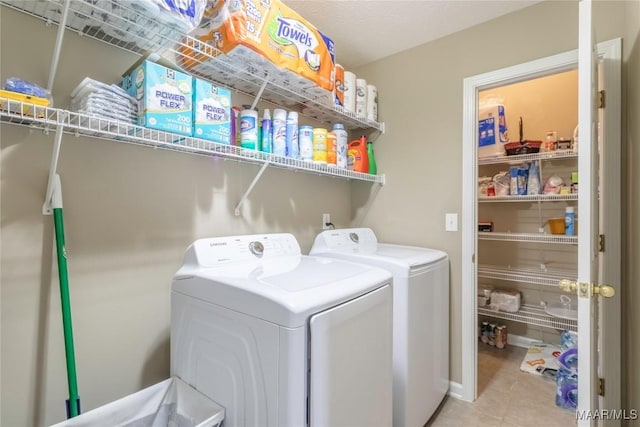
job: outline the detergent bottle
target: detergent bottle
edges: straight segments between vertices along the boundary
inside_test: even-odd
[[[356,172],[369,173],[369,165],[367,151],[367,139],[365,135],[362,135],[359,140],[354,140],[349,143],[348,150],[348,169]]]
[[[372,141],[368,141],[367,144],[367,149],[368,161],[369,165],[368,172],[370,174],[376,175],[377,173],[377,166],[374,154]]]

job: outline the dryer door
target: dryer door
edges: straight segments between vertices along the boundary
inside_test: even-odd
[[[392,422],[392,290],[389,284],[367,294],[312,316],[310,322],[310,427],[332,426],[390,426]]]

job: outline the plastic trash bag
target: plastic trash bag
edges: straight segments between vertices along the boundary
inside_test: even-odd
[[[140,391],[57,424],[51,427],[88,427],[103,426],[140,427],[220,427],[224,418],[225,412],[223,408],[178,378],[173,377]]]

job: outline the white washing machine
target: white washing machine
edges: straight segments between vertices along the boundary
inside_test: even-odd
[[[370,228],[326,230],[317,236],[310,254],[353,261],[388,269],[393,275],[393,417],[393,427],[406,427],[423,426],[441,403],[449,388],[449,262],[447,254],[441,251],[417,247],[378,243],[376,236]]]
[[[267,234],[203,239],[195,242],[187,249],[183,265],[173,279],[171,299],[171,372],[225,408],[225,426],[287,427],[314,426],[392,426],[392,277],[388,271],[351,262],[302,255],[296,239],[291,234]]]

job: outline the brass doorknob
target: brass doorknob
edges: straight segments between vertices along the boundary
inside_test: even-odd
[[[593,288],[593,294],[595,295],[599,295],[606,298],[610,298],[614,296],[615,294],[615,289],[612,287],[608,285],[594,285]]]
[[[599,295],[606,298],[612,298],[615,294],[615,289],[608,285],[600,285],[594,284],[590,285],[585,283],[581,283],[579,295],[583,297],[587,297],[590,287],[592,295]],[[562,291],[567,292],[575,292],[578,288],[579,284],[575,281],[568,279],[561,279],[559,282],[559,287]]]

